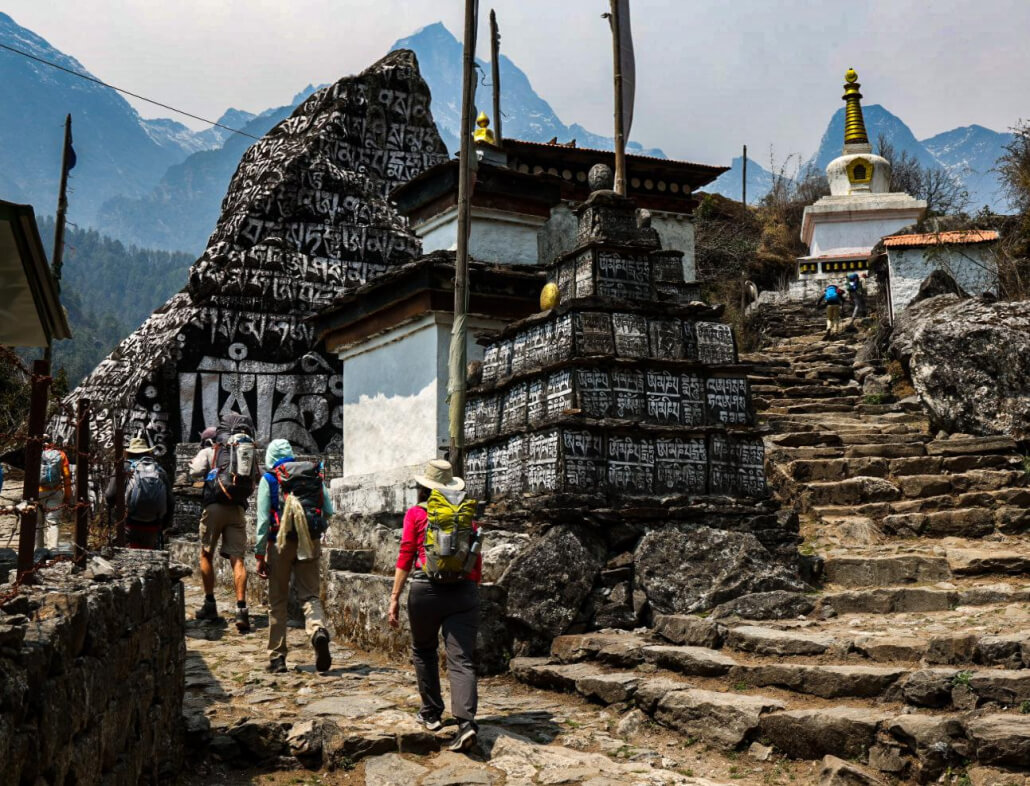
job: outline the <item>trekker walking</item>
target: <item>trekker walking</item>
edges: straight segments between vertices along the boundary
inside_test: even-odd
[[[124,523],[128,548],[153,550],[161,546],[161,532],[171,523],[174,506],[174,496],[165,471],[152,456],[153,449],[141,437],[133,437],[126,451],[125,470],[126,475],[125,494],[126,519]],[[112,476],[105,491],[105,497],[109,510],[115,506],[117,494],[116,480]]]
[[[298,601],[303,605],[306,630],[316,655],[316,671],[324,672],[331,668],[330,639],[320,598],[320,539],[328,527],[328,518],[334,513],[319,463],[295,460],[291,444],[285,439],[276,439],[269,442],[265,458],[265,472],[259,483],[257,502],[256,554],[258,576],[268,579],[269,625],[269,672],[286,673],[288,602],[291,574]]]
[[[60,524],[63,517],[63,511],[68,509],[72,502],[72,490],[70,464],[66,452],[50,439],[50,435],[44,435],[44,447],[41,456],[40,476],[38,494],[39,523],[37,526],[36,547],[54,549],[58,548],[60,537]]]
[[[235,624],[240,633],[250,631],[249,614],[246,603],[247,574],[244,559],[247,543],[244,513],[257,480],[258,466],[253,436],[254,428],[251,418],[231,412],[219,423],[213,446],[202,448],[191,462],[190,470],[192,478],[204,480],[202,502],[204,506],[199,529],[201,546],[199,566],[206,599],[195,615],[200,620],[219,620],[214,591],[215,578],[213,556],[221,540],[220,555],[229,559],[233,569],[236,606]]]
[[[827,307],[826,317],[827,321],[827,335],[834,334],[841,332],[841,307],[843,303],[844,297],[840,287],[834,283],[830,283],[826,287],[824,292],[817,304],[817,306],[825,303]]]
[[[866,293],[864,283],[857,272],[848,273],[847,280],[847,286],[848,294],[854,305],[854,309],[851,318],[852,323],[857,318],[864,318],[866,315]]]
[[[388,615],[389,625],[399,627],[399,597],[410,574],[412,579],[408,599],[408,616],[412,639],[412,655],[421,702],[416,720],[430,732],[442,728],[443,702],[440,683],[438,657],[439,632],[443,632],[451,694],[451,711],[458,723],[458,729],[448,748],[458,752],[476,744],[478,728],[475,721],[478,701],[475,654],[479,620],[478,586],[482,570],[481,534],[473,519],[477,501],[466,498],[464,480],[454,476],[450,462],[434,459],[426,465],[424,473],[413,478],[419,486],[419,502],[406,512]]]

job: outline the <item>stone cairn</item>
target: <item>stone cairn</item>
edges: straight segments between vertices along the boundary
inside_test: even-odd
[[[632,627],[649,618],[650,611],[692,613],[755,591],[805,589],[796,572],[796,521],[786,527],[767,498],[762,437],[755,425],[745,365],[739,363],[732,328],[717,321],[722,309],[687,299],[679,251],[664,251],[645,211],[637,211],[632,200],[611,191],[611,170],[600,164],[591,171],[592,196],[578,208],[578,245],[549,264],[549,279],[560,291],[560,305],[509,326],[486,346],[481,383],[470,389],[467,405],[465,475],[471,496],[489,501],[488,524],[504,529],[548,527],[540,542],[514,561],[500,581],[508,590],[507,616],[528,629],[532,649],[577,622],[582,626]]]
[[[395,187],[448,157],[430,112],[430,95],[412,52],[399,49],[362,72],[316,92],[246,152],[230,184],[208,247],[190,270],[188,288],[175,295],[96,368],[69,399],[92,398],[102,443],[109,441],[112,424],[119,424],[134,434],[145,429],[158,454],[171,465],[175,444],[194,441],[200,431],[230,408],[252,415],[261,441],[284,436],[306,453],[338,452],[342,418],[342,382],[335,360],[319,349],[309,317],[341,293],[419,255],[419,243],[386,198]]]

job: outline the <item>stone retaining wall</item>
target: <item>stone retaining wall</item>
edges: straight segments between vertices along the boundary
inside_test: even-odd
[[[121,784],[154,783],[174,776],[181,768],[183,752],[182,719],[185,651],[182,577],[185,573],[181,566],[171,565],[166,553],[118,550],[107,560],[91,559],[85,572],[73,574],[71,563],[60,563],[39,573],[40,584],[24,588],[0,608],[0,776],[0,784]]]

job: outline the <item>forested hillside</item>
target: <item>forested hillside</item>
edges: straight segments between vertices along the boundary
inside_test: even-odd
[[[186,284],[187,270],[194,260],[192,256],[179,252],[168,252],[127,246],[92,229],[84,230],[69,226],[66,232],[65,254],[61,285],[61,300],[68,312],[73,339],[56,343],[54,347],[53,369],[64,368],[70,384],[75,385],[129,333],[151,314],[153,310]],[[39,222],[44,247],[49,251],[53,245],[54,222],[52,217],[42,217]]]

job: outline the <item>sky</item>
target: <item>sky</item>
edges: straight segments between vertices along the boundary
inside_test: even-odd
[[[844,71],[851,65],[858,70],[866,103],[879,103],[903,119],[920,139],[963,125],[979,124],[1002,132],[1030,113],[1029,0],[656,0],[631,0],[638,83],[632,139],[662,148],[672,157],[715,164],[726,164],[747,143],[750,156],[767,166],[795,154],[806,158],[814,152],[831,114],[840,106]],[[305,85],[331,82],[360,70],[383,55],[395,41],[437,20],[461,37],[463,0],[28,0],[4,0],[3,10],[108,82],[214,120],[229,106],[257,112],[286,102]],[[611,134],[611,40],[604,19],[608,0],[481,0],[480,58],[489,59],[486,25],[490,7],[496,10],[502,35],[501,50],[516,63],[566,124],[577,122],[597,133]],[[130,99],[145,118],[169,114]]]

